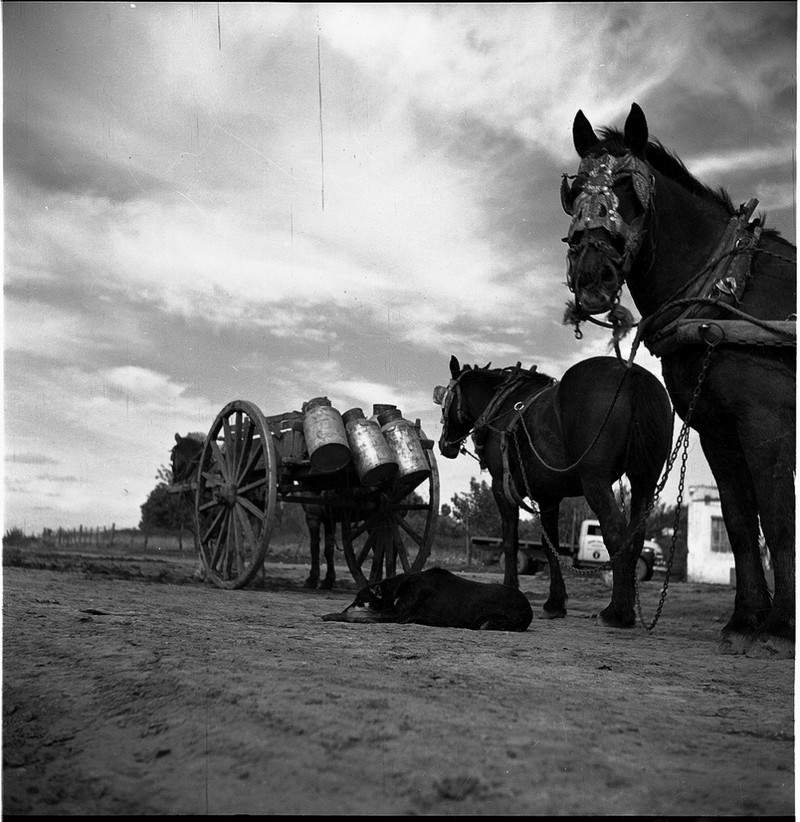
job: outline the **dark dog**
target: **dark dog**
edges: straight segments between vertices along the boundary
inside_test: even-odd
[[[483,583],[467,580],[441,568],[433,568],[420,573],[402,574],[368,586],[359,591],[353,603],[342,612],[323,615],[322,620],[361,623],[384,622],[458,628],[512,631],[526,631],[532,620],[532,609],[526,597],[517,589],[497,583]]]

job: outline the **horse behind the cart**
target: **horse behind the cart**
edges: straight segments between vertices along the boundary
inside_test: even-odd
[[[335,511],[341,526],[342,548],[349,569],[359,588],[401,573],[420,571],[429,557],[437,523],[439,503],[438,473],[431,440],[426,439],[418,421],[411,423],[393,406],[374,406],[370,420],[356,407],[340,415],[327,398],[319,397],[304,403],[303,410],[266,417],[254,403],[237,399],[223,407],[202,443],[181,439],[173,450],[173,492],[190,495],[194,508],[194,539],[208,580],[221,588],[242,588],[252,581],[263,566],[280,503],[322,505]],[[181,445],[194,447],[191,454]]]

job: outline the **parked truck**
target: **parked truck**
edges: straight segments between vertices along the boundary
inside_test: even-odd
[[[582,521],[576,543],[571,546],[560,546],[560,555],[571,560],[575,568],[590,568],[600,566],[609,562],[609,555],[603,540],[599,521],[595,519],[586,519]],[[540,541],[520,540],[517,558],[518,574],[534,574],[547,567],[547,558]],[[644,581],[652,579],[654,568],[662,565],[661,559],[662,553],[657,543],[651,540],[646,540],[637,564],[637,578]],[[471,538],[471,546],[474,551],[484,552],[484,561],[488,564],[499,562],[501,570],[505,571],[505,555],[501,548],[502,540],[496,537],[476,536]]]

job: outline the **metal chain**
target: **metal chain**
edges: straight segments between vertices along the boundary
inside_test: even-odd
[[[649,626],[645,622],[642,611],[638,586],[638,581],[634,574],[634,581],[637,611],[641,624],[649,634],[653,631],[660,618],[665,601],[670,580],[672,563],[675,555],[684,488],[686,467],[688,456],[689,430],[689,423],[698,401],[701,389],[706,377],[711,360],[711,355],[719,342],[708,343],[708,348],[690,401],[685,420],[677,441],[677,445],[684,439],[684,447],[682,456],[673,530],[665,578],[655,616]]]

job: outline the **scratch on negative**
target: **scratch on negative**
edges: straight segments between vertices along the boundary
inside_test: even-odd
[[[274,166],[287,177],[295,179],[298,178],[279,164],[239,137],[218,124],[214,124],[211,130],[211,134],[216,130],[221,131],[263,159],[268,163]],[[170,164],[165,173],[169,173],[178,163],[181,158],[186,157],[200,157],[205,154],[211,142],[211,138],[209,136],[200,152],[196,152],[184,151],[179,153],[177,160]]]

